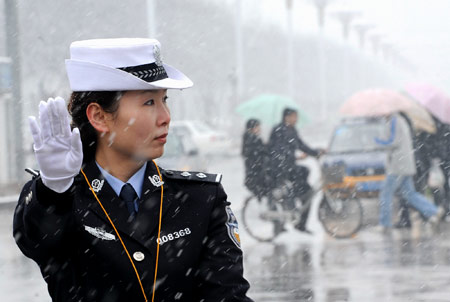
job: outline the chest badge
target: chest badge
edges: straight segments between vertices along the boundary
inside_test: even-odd
[[[92,235],[103,240],[116,240],[116,239],[115,235],[111,234],[100,228],[96,227],[92,227],[84,225],[84,227],[85,231],[86,231]]]
[[[100,191],[102,188],[104,184],[104,180],[94,179],[91,184],[92,188],[96,193]]]
[[[159,187],[164,184],[164,180],[163,182],[159,176],[159,175],[154,174],[156,175],[150,176],[148,177],[151,182],[155,187]]]

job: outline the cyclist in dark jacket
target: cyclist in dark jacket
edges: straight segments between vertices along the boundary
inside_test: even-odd
[[[320,156],[322,151],[318,149],[313,149],[306,145],[299,136],[295,127],[298,119],[298,112],[294,109],[286,108],[283,112],[283,121],[274,127],[270,136],[269,143],[271,166],[273,182],[275,186],[282,185],[286,179],[294,183],[295,195],[299,197],[303,200],[309,200],[312,194],[312,189],[307,180],[309,173],[309,168],[296,164],[297,157],[296,153],[298,149],[308,155],[316,157]],[[309,232],[306,228],[306,224],[309,212],[309,207],[302,215],[300,223],[296,227],[302,231]]]

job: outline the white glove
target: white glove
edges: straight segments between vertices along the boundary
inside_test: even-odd
[[[82,145],[78,128],[74,128],[71,132],[69,115],[65,107],[65,101],[60,97],[49,98],[47,102],[41,101],[39,105],[39,117],[41,126],[40,128],[34,116],[29,116],[29,123],[34,143],[34,152],[40,169],[40,173],[43,183],[52,190],[59,193],[65,192],[72,185],[74,178],[79,172],[81,168],[83,156]]]

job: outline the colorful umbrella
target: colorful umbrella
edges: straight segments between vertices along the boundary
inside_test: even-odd
[[[345,115],[352,116],[379,116],[388,115],[397,112],[403,112],[409,117],[415,129],[432,133],[436,133],[436,127],[429,113],[415,102],[409,99],[400,93],[392,90],[384,89],[369,89],[367,90],[359,91],[346,100],[340,109],[340,112]]]
[[[444,123],[450,124],[450,98],[445,94],[434,86],[422,83],[417,83],[413,84],[410,84],[405,87],[405,92],[410,96],[417,101],[422,105],[437,118]]]
[[[289,108],[297,110],[299,118],[298,119],[297,126],[301,126],[307,123],[309,120],[307,116],[292,99],[283,96],[271,94],[262,94],[251,99],[241,104],[236,108],[236,112],[246,119],[254,118],[260,120],[262,124],[271,127],[281,122],[282,118],[282,113],[285,108]]]

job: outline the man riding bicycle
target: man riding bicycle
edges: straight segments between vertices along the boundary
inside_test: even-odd
[[[287,180],[293,183],[294,195],[299,198],[304,202],[308,201],[313,196],[313,191],[308,182],[309,169],[304,166],[296,164],[296,160],[304,157],[295,156],[298,149],[310,156],[318,157],[324,152],[319,149],[313,149],[306,145],[299,136],[295,127],[298,120],[298,114],[296,110],[291,108],[287,108],[283,111],[282,122],[274,127],[270,136],[269,143],[268,143],[273,183],[273,188],[279,187],[285,184]],[[303,211],[300,221],[295,227],[302,232],[311,233],[306,227],[309,212],[310,202],[308,208]],[[296,207],[292,203],[289,207]]]

